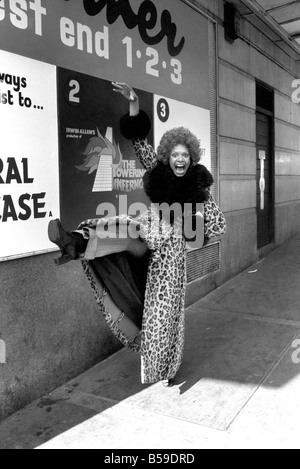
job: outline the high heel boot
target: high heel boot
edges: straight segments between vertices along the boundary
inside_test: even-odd
[[[50,221],[48,228],[48,236],[51,242],[55,244],[60,248],[61,252],[61,257],[55,260],[56,265],[58,266],[79,258],[81,254],[85,252],[87,246],[87,242],[80,233],[67,232],[63,228],[61,223],[59,219]]]
[[[168,378],[170,379],[163,380],[162,383],[164,387],[173,387],[175,383],[175,378]]]

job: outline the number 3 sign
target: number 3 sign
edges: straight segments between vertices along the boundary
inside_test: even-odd
[[[160,120],[160,121],[164,123],[168,121],[170,114],[170,108],[168,103],[167,100],[162,98],[162,99],[159,100],[157,104],[157,113]]]

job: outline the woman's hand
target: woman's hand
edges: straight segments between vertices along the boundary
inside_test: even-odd
[[[139,99],[133,88],[128,85],[125,83],[116,82],[112,82],[113,88],[114,86],[113,91],[120,94],[126,98],[129,102],[130,103],[129,108],[129,112],[130,116],[135,116],[139,114]]]
[[[138,99],[138,97],[137,95],[131,87],[125,83],[116,82],[112,82],[113,88],[114,86],[113,91],[123,95],[124,97],[130,101],[134,101]]]

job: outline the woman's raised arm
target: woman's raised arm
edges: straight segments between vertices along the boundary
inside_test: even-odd
[[[150,130],[151,124],[149,117],[144,111],[140,110],[138,95],[135,92],[130,86],[125,83],[116,82],[112,82],[113,87],[113,91],[122,95],[129,101],[129,113],[121,119],[120,125],[123,136],[128,139],[132,140],[134,150],[137,157],[146,170],[150,170],[157,165],[157,156],[152,146],[148,142],[146,137]]]
[[[139,113],[139,100],[138,96],[133,89],[125,83],[116,82],[112,82],[113,88],[114,86],[113,91],[123,95],[129,102],[129,115],[133,117],[138,115]]]

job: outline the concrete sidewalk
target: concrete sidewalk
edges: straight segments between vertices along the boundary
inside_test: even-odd
[[[125,349],[122,350],[75,379],[14,415],[0,424],[0,449],[142,449],[260,448],[300,449],[300,366],[295,359],[300,358],[300,339],[297,353],[296,340],[300,338],[300,233],[293,239],[241,274],[215,291],[187,310],[186,345],[184,361],[173,388],[165,388],[159,383],[149,386],[140,385],[140,357]]]

